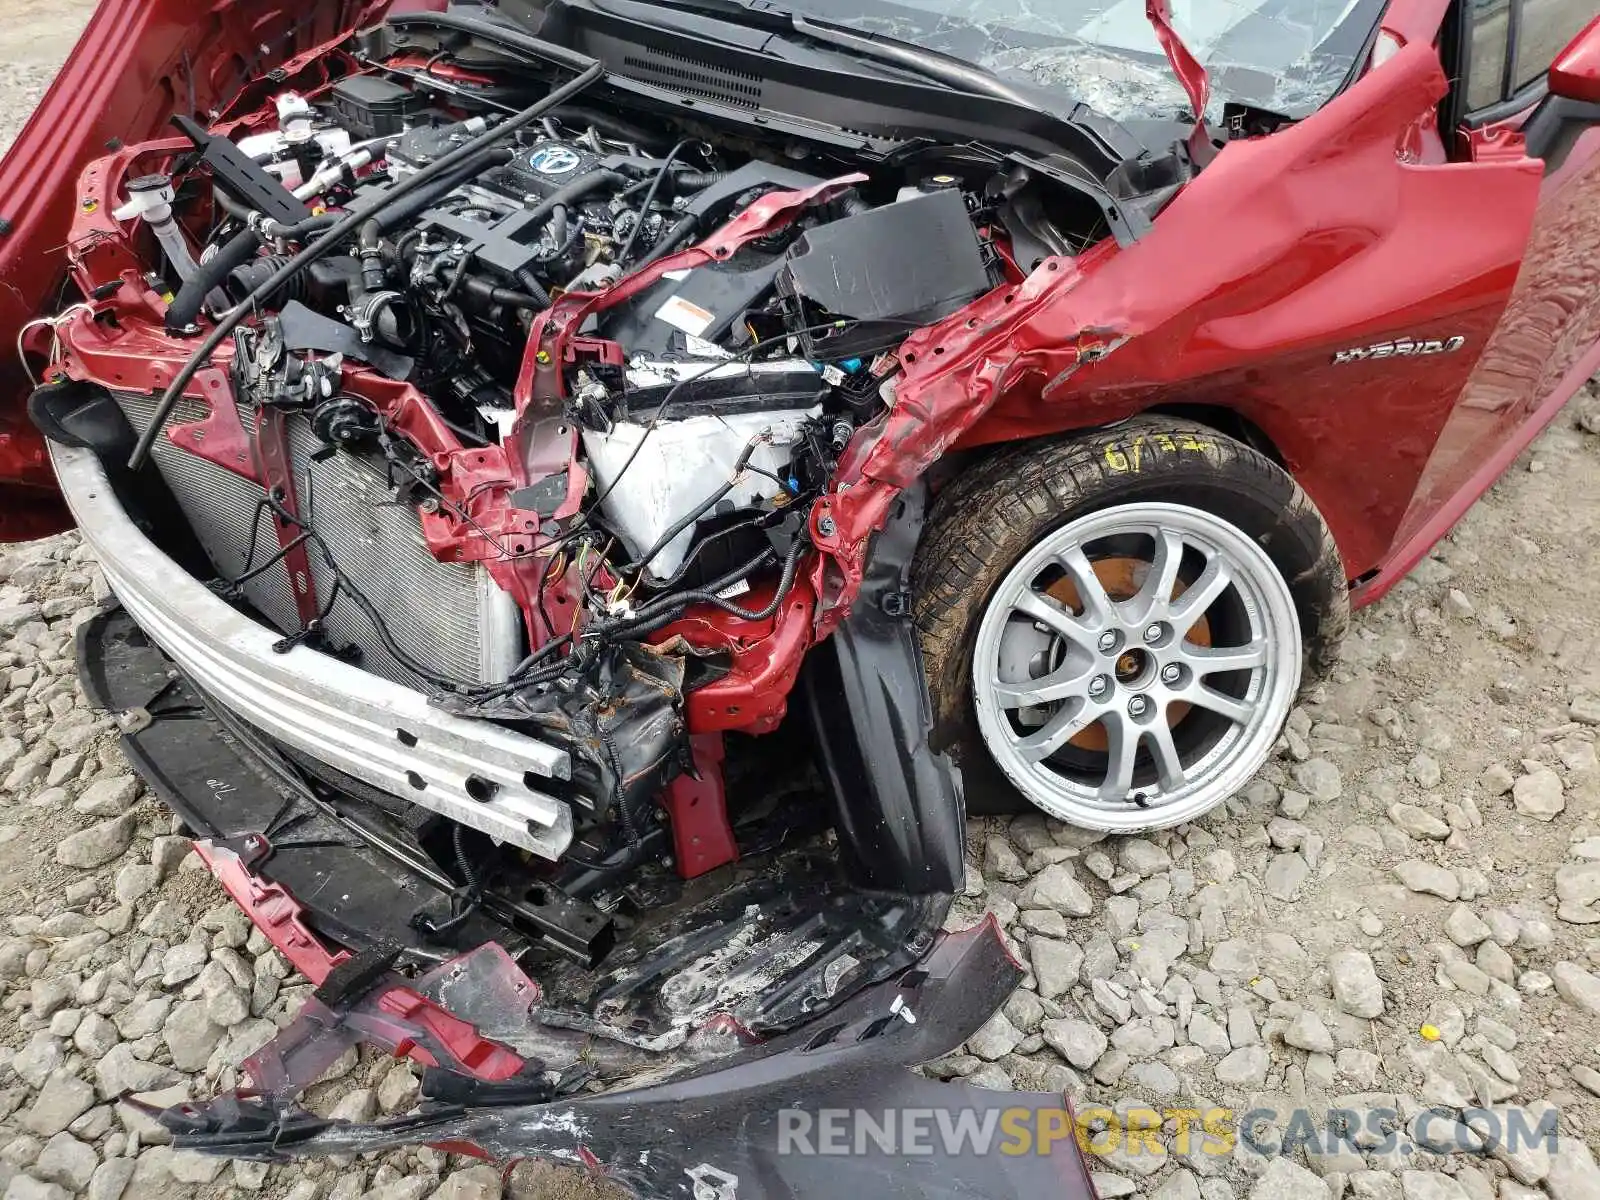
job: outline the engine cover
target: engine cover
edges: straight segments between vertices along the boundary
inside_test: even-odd
[[[587,149],[561,141],[545,140],[518,151],[513,160],[502,169],[500,176],[502,184],[518,189],[524,194],[546,197],[599,167],[599,159]]]

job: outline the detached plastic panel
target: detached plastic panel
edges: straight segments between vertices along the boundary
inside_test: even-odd
[[[808,348],[814,358],[835,359],[868,353],[898,343],[912,328],[934,322],[954,313],[991,287],[989,272],[961,193],[949,188],[915,196],[809,230],[789,248],[786,270],[780,277],[781,290],[831,314],[861,322],[862,327]]]

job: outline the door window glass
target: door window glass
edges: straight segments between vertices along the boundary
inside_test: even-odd
[[[1516,52],[1513,74],[1513,87],[1518,90],[1544,75],[1557,57],[1595,16],[1595,0],[1521,0],[1521,18],[1518,26]]]
[[[1467,107],[1470,111],[1492,106],[1502,100],[1509,35],[1511,0],[1469,0],[1470,21],[1468,30]]]
[[[1512,98],[1542,78],[1556,58],[1594,17],[1596,0],[1461,0],[1467,23],[1464,72],[1466,108],[1471,113],[1490,107]]]

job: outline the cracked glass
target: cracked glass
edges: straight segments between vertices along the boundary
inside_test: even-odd
[[[1187,99],[1165,58],[1139,0],[899,0],[801,0],[784,8],[844,26],[889,36],[975,63],[1005,78],[1039,86],[1067,100],[1082,101],[1113,119],[1192,119]],[[1172,0],[1174,26],[1211,76],[1212,97],[1208,119],[1220,119],[1223,102],[1234,101],[1295,118],[1307,116],[1336,94],[1365,51],[1385,0]]]

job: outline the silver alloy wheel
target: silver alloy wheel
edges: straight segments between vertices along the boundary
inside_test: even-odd
[[[974,649],[973,682],[979,731],[997,764],[1024,796],[1045,813],[1072,824],[1115,833],[1165,827],[1194,819],[1242,788],[1266,758],[1287,717],[1299,685],[1302,651],[1299,623],[1289,588],[1268,555],[1238,528],[1203,510],[1170,503],[1137,503],[1097,511],[1053,531],[1032,547],[1002,579],[983,614]],[[1143,577],[1131,595],[1112,595],[1091,561],[1102,547],[1140,545]],[[1218,627],[1228,634],[1229,645],[1207,644]],[[1076,602],[1068,604],[1044,588],[1061,592],[1063,583]]]

